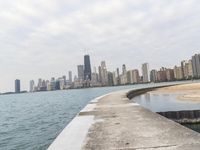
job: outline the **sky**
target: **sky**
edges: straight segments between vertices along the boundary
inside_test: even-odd
[[[86,52],[90,54],[92,67],[99,65],[102,60],[105,60],[108,69],[113,71],[118,67],[121,69],[122,64],[126,64],[127,69],[141,68],[141,64],[145,62],[149,63],[151,69],[158,69],[163,66],[166,67],[172,67],[175,65],[179,65],[181,60],[188,59],[194,54],[199,53],[200,41],[200,4],[198,0],[103,0],[9,0],[0,0],[0,92],[10,91],[14,91],[14,80],[18,78],[21,80],[22,90],[29,90],[29,81],[33,79],[36,81],[40,78],[49,79],[52,77],[59,77],[63,75],[67,75],[70,69],[74,74],[77,74],[77,65],[83,64],[83,56]]]

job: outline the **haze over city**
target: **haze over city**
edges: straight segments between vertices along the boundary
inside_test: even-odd
[[[180,1],[176,0],[163,1],[143,0],[126,0],[122,1],[118,0],[114,0],[106,1],[102,0],[90,1],[70,0],[66,1],[62,0],[19,0],[13,1],[10,0],[6,1],[0,1],[0,6],[1,10],[0,17],[0,37],[1,43],[0,54],[0,66],[1,70],[0,87],[0,92],[9,91],[14,91],[14,80],[18,78],[21,80],[22,88],[28,90],[30,80],[32,79],[58,77],[63,75],[67,75],[69,70],[73,71],[73,75],[77,73],[77,65],[83,64],[83,56],[86,48],[91,57],[92,68],[99,65],[102,60],[106,61],[108,70],[114,70],[118,67],[121,69],[122,64],[126,64],[127,68],[136,68],[141,69],[141,64],[145,62],[149,63],[151,69],[157,69],[161,67],[172,67],[179,64],[181,60],[188,59],[194,54],[199,52],[200,42],[199,44],[200,9],[200,5],[197,0],[184,0]]]

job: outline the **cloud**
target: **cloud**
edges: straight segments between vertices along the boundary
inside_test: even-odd
[[[76,65],[83,63],[83,59],[84,49],[90,49],[92,65],[98,66],[101,60],[107,60],[109,70],[113,70],[117,67],[119,67],[124,63],[131,68],[140,68],[141,63],[146,62],[150,63],[151,68],[158,68],[162,66],[167,66],[171,67],[175,64],[178,64],[181,59],[188,59],[193,53],[198,52],[199,45],[200,6],[197,0],[184,0],[180,1],[176,0],[170,0],[166,1],[160,0],[108,0],[98,0],[94,1],[90,0],[17,0],[14,1],[9,0],[5,1],[0,1],[0,54],[0,69],[1,67],[0,91],[13,90],[13,79],[20,78],[23,82],[23,88],[28,88],[29,79],[48,78],[52,76],[61,76],[71,70],[76,74]],[[177,55],[173,55],[176,51]]]

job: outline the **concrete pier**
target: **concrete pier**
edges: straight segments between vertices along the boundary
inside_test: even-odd
[[[130,102],[128,98],[127,99],[127,94],[134,95],[133,92],[137,93],[137,89],[136,91],[125,91],[115,92],[94,100],[89,103],[77,116],[63,131],[49,148],[49,150],[77,150],[81,149],[86,150],[200,150],[200,134],[185,127],[158,114],[152,112],[135,103]]]

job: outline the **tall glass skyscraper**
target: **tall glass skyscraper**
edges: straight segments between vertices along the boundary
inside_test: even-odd
[[[91,80],[91,70],[90,57],[89,55],[85,55],[84,58],[84,80]]]
[[[20,81],[21,80],[17,79],[15,81],[15,93],[20,93]]]

